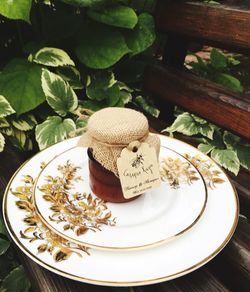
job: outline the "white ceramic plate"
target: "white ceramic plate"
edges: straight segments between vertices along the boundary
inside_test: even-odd
[[[223,172],[213,161],[193,147],[177,140],[161,136],[161,144],[183,155],[188,154],[191,161],[197,165],[203,175],[208,187],[208,198],[206,207],[201,218],[194,227],[175,240],[169,242],[156,247],[143,250],[127,251],[107,251],[80,247],[61,238],[44,226],[37,215],[32,200],[32,194],[34,182],[31,177],[36,178],[40,171],[40,163],[50,161],[55,155],[75,146],[78,138],[68,140],[53,146],[39,153],[20,168],[11,180],[6,190],[3,203],[4,218],[8,231],[15,242],[23,252],[39,264],[51,271],[69,278],[93,284],[116,286],[132,286],[156,283],[172,279],[188,273],[202,266],[216,255],[229,241],[236,227],[238,219],[238,201],[236,193],[227,177]]]
[[[188,230],[198,221],[204,211],[207,199],[207,191],[205,183],[201,175],[196,168],[181,155],[165,147],[161,147],[160,156],[160,162],[165,158],[172,161],[174,167],[179,162],[179,170],[186,166],[187,173],[178,173],[172,168],[173,174],[178,176],[179,180],[184,180],[177,186],[171,186],[169,182],[162,182],[160,187],[144,194],[133,201],[121,204],[110,203],[106,203],[107,208],[103,215],[95,216],[95,212],[89,216],[89,220],[86,220],[86,213],[85,208],[88,203],[86,199],[82,209],[81,204],[83,200],[77,200],[75,194],[79,194],[79,199],[81,193],[91,193],[89,185],[89,181],[88,158],[86,148],[78,147],[74,147],[64,152],[57,156],[45,166],[38,178],[35,188],[34,195],[34,199],[37,212],[43,222],[57,234],[75,243],[101,249],[132,249],[149,247],[174,239]],[[66,190],[62,181],[65,174],[61,173],[65,170],[57,167],[70,165],[77,167],[74,177],[81,177],[81,179],[74,181],[72,178],[72,183]],[[111,219],[104,221],[111,224],[102,224],[97,221],[107,213]],[[72,215],[75,211],[75,206],[79,215],[77,222],[72,222]],[[86,233],[84,228],[84,234],[79,234],[80,226],[90,226]],[[65,197],[65,202],[60,203],[62,191]],[[60,199],[56,201],[50,200],[57,197],[59,192]],[[188,180],[187,175],[191,176],[194,180]],[[60,212],[54,212],[58,206]],[[55,183],[55,177],[60,179]],[[93,195],[93,201],[97,196]],[[97,210],[99,206],[93,206]],[[52,194],[52,198],[47,196]],[[58,190],[55,190],[57,184]]]

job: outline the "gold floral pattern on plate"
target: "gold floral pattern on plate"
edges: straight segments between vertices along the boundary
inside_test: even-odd
[[[170,157],[163,158],[160,164],[160,172],[162,181],[169,183],[170,186],[174,188],[178,188],[182,182],[183,183],[191,184],[195,181],[199,179],[196,175],[196,172],[191,169],[190,161],[199,171],[205,180],[207,186],[212,189],[216,187],[216,184],[220,184],[225,181],[220,177],[221,172],[215,169],[215,164],[211,161],[206,159],[202,159],[200,155],[191,156],[187,154],[183,155],[189,162],[183,162],[180,158],[174,159]]]
[[[43,194],[43,198],[50,203],[50,209],[52,213],[49,217],[50,221],[53,221],[59,224],[64,224],[63,229],[66,230],[72,230],[79,236],[84,234],[89,231],[101,231],[101,226],[104,225],[115,226],[116,222],[116,218],[112,218],[112,214],[104,201],[89,194],[76,192],[77,193],[72,193],[72,189],[74,188],[74,183],[82,179],[77,174],[78,167],[68,161],[63,165],[59,165],[57,168],[60,174],[56,176],[46,176],[45,179],[46,183],[40,186],[39,189]]]
[[[199,180],[199,176],[198,178],[196,174],[197,174],[195,170],[193,170],[190,163],[188,162],[183,162],[180,158],[174,159],[170,157],[165,157],[167,158],[163,158],[160,164],[160,173],[162,181],[169,183],[169,185],[173,188],[177,188],[183,183],[192,184],[192,182]]]
[[[212,189],[216,188],[216,184],[220,184],[225,182],[220,176],[221,172],[216,169],[216,165],[213,161],[201,158],[201,157],[199,154],[194,156],[191,156],[187,154],[185,154],[185,157],[199,170],[203,177],[208,187]]]
[[[17,207],[25,212],[23,220],[27,226],[27,228],[23,230],[20,230],[20,237],[27,240],[31,243],[36,241],[40,241],[41,243],[37,248],[37,253],[49,252],[53,257],[56,262],[59,262],[67,259],[74,253],[81,257],[85,254],[89,255],[89,248],[79,245],[70,242],[59,236],[46,227],[42,222],[37,214],[34,204],[33,197],[33,190],[35,181],[34,178],[29,175],[24,175],[22,180],[23,184],[15,188],[15,190],[11,190],[11,193],[19,199],[16,203]]]
[[[115,226],[117,218],[113,218],[104,201],[98,198],[94,198],[91,194],[77,192],[71,195],[70,192],[74,186],[74,183],[82,179],[77,174],[78,167],[68,161],[63,165],[58,165],[59,176],[46,176],[46,183],[39,188],[44,193],[43,198],[51,204],[50,209],[52,212],[50,219],[59,224],[64,224],[63,229],[68,230],[70,229],[78,235],[84,234],[90,230],[95,232],[100,231],[103,224],[106,225]],[[42,222],[35,208],[33,198],[33,191],[36,180],[29,175],[23,175],[23,185],[16,187],[16,189],[10,191],[20,200],[16,201],[16,205],[19,209],[24,210],[26,214],[23,220],[28,227],[24,230],[20,230],[20,237],[27,240],[31,243],[38,240],[42,242],[37,248],[38,253],[49,252],[53,257],[56,262],[66,260],[74,253],[82,257],[83,253],[90,255],[88,247],[72,243],[53,232]],[[174,159],[170,157],[162,158],[160,165],[160,170],[162,181],[168,182],[171,187],[177,188],[183,183],[191,184],[195,181],[199,179],[191,168],[191,164],[178,159]],[[211,161],[203,159],[198,155],[192,156],[185,154],[185,158],[193,164],[201,173],[207,185],[212,189],[216,187],[216,185],[225,182],[220,177],[220,172],[214,169],[215,167]],[[46,164],[43,161],[40,165],[42,170]]]

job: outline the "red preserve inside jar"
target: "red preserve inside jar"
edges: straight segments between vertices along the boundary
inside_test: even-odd
[[[114,175],[114,173],[104,168],[100,163],[96,161],[92,154],[91,148],[88,148],[89,166],[89,173],[90,187],[94,194],[105,201],[117,203],[129,202],[139,197],[137,196],[130,199],[125,199],[123,195],[120,179]]]

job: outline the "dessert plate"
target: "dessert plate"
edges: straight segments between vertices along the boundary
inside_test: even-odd
[[[91,247],[105,249],[133,249],[150,247],[173,239],[187,231],[198,221],[204,211],[207,199],[207,188],[199,171],[184,157],[172,150],[162,146],[160,153],[160,167],[163,180],[160,187],[145,193],[133,201],[121,204],[104,202],[91,193],[89,182],[88,158],[86,148],[76,147],[67,150],[53,158],[42,170],[35,185],[34,194],[34,203],[38,215],[47,227],[57,234],[74,243]]]
[[[44,167],[44,163],[56,155],[73,147],[77,144],[78,138],[70,139],[55,145],[39,153],[23,165],[14,175],[8,185],[4,196],[3,205],[4,218],[6,226],[10,235],[19,248],[28,256],[40,265],[49,270],[65,277],[88,283],[112,286],[132,286],[158,283],[184,275],[202,266],[219,253],[228,242],[233,234],[237,224],[239,207],[237,195],[229,180],[221,168],[209,158],[191,146],[175,139],[161,136],[161,145],[176,150],[192,162],[200,171],[208,187],[208,198],[205,210],[200,220],[187,232],[175,240],[148,249],[128,251],[112,251],[93,249],[74,244],[57,235],[43,224],[36,212],[32,198],[34,182],[40,171],[40,166]]]

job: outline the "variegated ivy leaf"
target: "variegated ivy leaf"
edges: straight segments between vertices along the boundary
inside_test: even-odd
[[[75,93],[68,83],[64,81],[61,77],[45,69],[43,69],[42,76],[42,87],[48,103],[56,113],[63,117],[67,115],[67,113],[72,112],[77,108],[78,104],[78,99]]]
[[[32,141],[29,136],[28,136],[26,132],[18,130],[19,129],[12,128],[12,135],[8,137],[13,146],[20,150],[21,151],[29,151],[33,149],[33,145]]]
[[[223,136],[223,140],[228,149],[231,149],[235,151],[239,159],[241,166],[242,166],[247,169],[250,170],[250,154],[249,156],[250,150],[250,143],[239,137],[227,131],[225,131]]]
[[[5,135],[8,136],[13,136],[14,135],[13,128],[11,127],[7,127],[5,128],[0,128],[0,132]]]
[[[4,137],[0,132],[0,152],[2,152],[4,148],[5,142],[5,138]]]
[[[213,149],[211,152],[211,157],[219,164],[230,171],[237,175],[240,169],[240,162],[236,153],[235,152],[235,151],[227,149]]]
[[[75,66],[74,62],[73,61],[66,52],[60,49],[56,48],[48,47],[44,47],[46,48],[43,48],[36,53],[33,59],[33,62],[44,65],[54,67],[70,65],[71,66]]]
[[[14,118],[10,120],[11,124],[17,129],[21,130],[22,131],[28,131],[34,128],[34,127],[37,123],[37,122],[34,116],[30,114],[25,116],[24,116],[20,118]]]
[[[190,136],[199,134],[199,133],[206,137],[210,138],[208,139],[213,139],[214,132],[216,128],[216,127],[208,123],[202,119],[194,115],[187,112],[178,115],[178,116],[172,125],[164,130],[172,133],[173,132],[179,132],[186,135]]]
[[[160,112],[156,107],[149,103],[146,99],[141,96],[137,96],[135,100],[138,105],[146,112],[150,114],[155,117],[158,117],[160,113]]]
[[[198,149],[204,153],[207,154],[212,151],[212,150],[216,147],[210,144],[204,144],[202,143],[198,145]]]
[[[242,166],[247,169],[250,170],[250,145],[243,145],[239,144],[235,146],[235,150],[238,157],[240,161],[241,166]]]
[[[0,128],[5,128],[10,127],[10,125],[8,121],[4,118],[0,118]]]
[[[57,116],[49,116],[43,123],[36,126],[35,135],[36,133],[36,139],[38,143],[40,149],[44,149],[51,145],[52,145],[65,139],[68,138],[71,132],[76,130],[76,126],[73,120],[71,119],[64,119],[64,121],[61,117]]]
[[[71,66],[63,66],[65,67],[61,67],[57,68],[56,73],[66,81],[68,82],[70,86],[74,89],[83,89],[84,86],[83,85],[81,82],[81,77],[80,73],[75,67]]]
[[[12,114],[16,112],[15,111],[11,106],[7,100],[4,96],[0,95],[0,118],[2,118]]]
[[[9,138],[13,146],[17,148],[22,151],[26,150],[25,147],[26,142],[27,138],[26,133],[17,129],[13,128],[12,129],[12,134]]]

